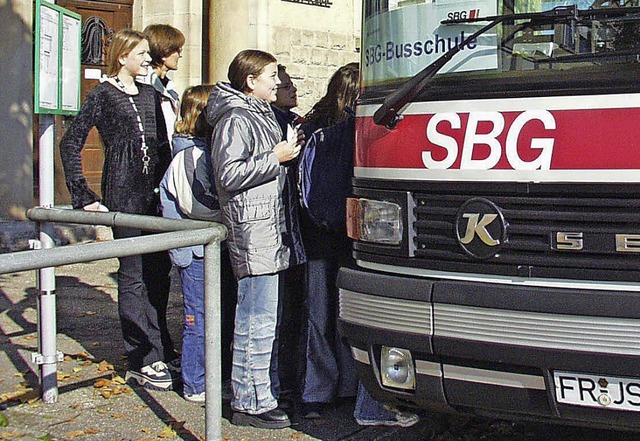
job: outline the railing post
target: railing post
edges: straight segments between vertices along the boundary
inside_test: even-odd
[[[56,342],[57,329],[56,316],[55,271],[54,267],[39,268],[38,275],[38,286],[39,290],[38,307],[38,354],[33,354],[32,360],[39,365],[42,400],[46,403],[54,403],[58,400],[57,377],[57,362],[61,358],[58,354]],[[40,118],[39,163],[39,203],[42,208],[51,208],[54,204],[53,174],[54,166],[54,116],[43,114]],[[42,249],[47,249],[55,247],[53,227],[51,223],[38,223],[39,241],[38,246]]]
[[[150,216],[136,215],[114,212],[86,212],[78,210],[64,210],[40,207],[28,210],[27,217],[50,228],[54,222],[130,227],[158,233],[126,239],[117,239],[113,241],[47,249],[9,253],[0,260],[0,274],[43,268],[109,258],[142,254],[189,246],[204,244],[205,324],[205,367],[206,373],[205,432],[207,441],[221,441],[222,398],[221,393],[221,372],[220,253],[220,243],[225,239],[226,228],[218,222],[167,219]],[[39,315],[40,353],[33,356],[34,361],[42,367],[41,385],[43,389],[43,401],[51,403],[57,399],[57,361],[61,361],[56,349],[55,274],[52,280],[42,278],[38,282],[45,294],[40,296]]]
[[[205,409],[205,436],[207,441],[222,441],[221,430],[222,409],[221,396],[221,325],[220,302],[221,293],[220,262],[220,242],[212,242],[205,245],[204,249],[205,319],[205,372],[206,376],[205,387],[206,394]]]

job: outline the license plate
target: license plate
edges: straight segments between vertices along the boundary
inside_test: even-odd
[[[600,376],[577,373],[554,371],[554,380],[556,399],[558,403],[617,410],[640,411],[640,378],[604,376]]]

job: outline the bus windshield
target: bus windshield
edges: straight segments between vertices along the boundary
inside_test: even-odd
[[[439,68],[429,86],[417,98],[430,100],[480,97],[532,96],[549,94],[626,93],[640,90],[640,11],[637,0],[621,3],[616,0],[495,0],[364,0],[363,17],[362,80],[363,99],[377,101],[415,76],[455,47],[459,48],[456,54]],[[469,37],[497,18],[497,23],[470,41]],[[512,18],[500,20],[504,15]]]

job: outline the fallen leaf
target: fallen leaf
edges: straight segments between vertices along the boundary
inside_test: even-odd
[[[67,381],[71,378],[71,375],[65,373],[57,372],[57,380],[62,382],[66,382]]]
[[[67,432],[64,436],[65,438],[70,439],[76,438],[81,436],[85,435],[85,434],[84,430],[75,430],[77,431],[73,431]]]
[[[93,311],[85,311],[84,314],[89,315],[94,315],[97,313]]]
[[[48,433],[40,437],[35,438],[41,441],[51,441],[52,438],[51,435]]]
[[[99,378],[101,379],[97,379],[94,383],[94,388],[100,388],[107,387],[111,386],[111,380],[103,378]]]
[[[7,431],[0,433],[0,439],[9,439],[25,437],[23,436],[26,435],[18,430],[15,430],[11,431]]]
[[[7,418],[4,414],[0,413],[0,427],[7,427],[9,423],[9,422]]]
[[[177,437],[177,435],[176,431],[170,426],[166,426],[157,436],[164,439]]]
[[[98,364],[97,367],[97,368],[99,372],[112,371],[114,370],[114,366],[111,364],[103,360],[103,361]],[[100,343],[94,343],[94,345],[98,344]]]
[[[81,367],[74,367],[73,370],[74,374],[75,373],[79,372],[83,370]]]
[[[40,391],[36,390],[29,389],[24,391],[24,393],[19,396],[21,403],[26,403],[31,402],[40,398]]]
[[[64,361],[71,361],[73,360],[71,356],[69,355],[65,355],[64,357]]]
[[[126,384],[126,380],[125,379],[118,375],[113,375],[111,381],[114,383],[123,385]]]
[[[145,428],[141,429],[141,432],[145,434],[150,434],[152,433],[152,429],[150,428]]]
[[[84,429],[85,434],[95,434],[99,433],[99,431],[93,428],[86,428],[88,429]]]
[[[0,402],[8,402],[12,401],[19,400],[24,403],[25,402],[39,396],[37,391],[29,389],[22,389],[17,391],[0,394]]]
[[[110,389],[104,388],[100,390],[100,394],[104,397],[102,398],[108,399],[111,397],[112,393],[112,392]]]
[[[122,414],[114,413],[116,414],[112,414],[111,417],[115,419],[120,419],[124,416]]]

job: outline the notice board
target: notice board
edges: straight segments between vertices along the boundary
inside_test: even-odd
[[[81,40],[81,15],[42,0],[36,0],[35,20],[34,81],[34,112],[38,114],[59,114],[74,115],[80,110],[80,92],[81,78],[80,74]]]

